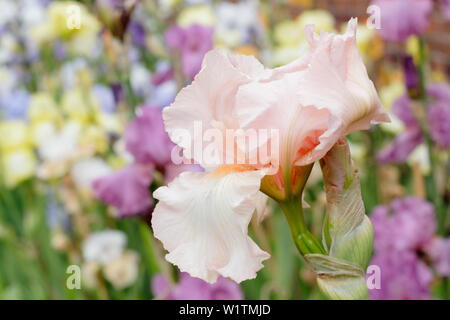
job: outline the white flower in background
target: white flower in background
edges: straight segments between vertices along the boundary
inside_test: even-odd
[[[186,8],[179,13],[177,20],[177,24],[182,27],[187,27],[193,24],[197,24],[205,26],[213,26],[216,22],[216,17],[213,11],[210,6],[206,5],[197,5],[195,6],[191,6]]]
[[[62,80],[63,88],[66,90],[72,89],[76,86],[77,82],[77,76],[79,72],[88,68],[88,62],[83,58],[78,58],[64,63],[60,70],[60,79]]]
[[[85,241],[82,248],[83,256],[86,261],[95,261],[103,265],[107,264],[119,258],[122,254],[124,250],[127,241],[125,233],[118,230],[105,230],[97,232],[91,234]]]
[[[407,162],[410,166],[414,166],[414,164],[418,164],[421,169],[421,172],[426,175],[430,172],[431,168],[428,155],[428,149],[426,145],[422,143],[422,144],[415,148],[414,150],[409,157],[408,156]]]
[[[25,28],[29,28],[37,24],[42,22],[45,18],[46,13],[45,12],[45,7],[41,1],[31,0],[22,0],[20,4],[20,18],[22,23]]]
[[[222,2],[217,5],[215,10],[217,18],[217,24],[215,29],[217,40],[226,46],[233,47],[248,42],[250,39],[253,32],[257,34],[262,30],[258,18],[258,3],[255,1],[249,0],[247,1],[243,1],[236,3]]]
[[[130,80],[133,91],[139,94],[140,95],[144,95],[150,85],[151,75],[150,71],[142,64],[138,63],[134,63],[131,67],[130,76]]]
[[[41,158],[45,161],[54,162],[58,162],[65,161],[74,155],[77,149],[77,144],[81,131],[81,125],[78,123],[73,121],[68,123],[62,128],[61,132],[59,132],[47,137],[47,139],[40,144],[38,148],[38,152]]]
[[[111,282],[116,289],[123,289],[129,286],[135,282],[138,276],[139,268],[138,269],[139,256],[137,253],[131,250],[126,250],[120,257],[106,265],[103,270],[105,278],[110,282]]]
[[[82,159],[76,162],[73,166],[71,170],[71,175],[74,182],[76,186],[80,189],[91,189],[91,183],[96,179],[104,176],[112,172],[112,168],[102,159],[98,157],[93,157],[95,158]]]
[[[31,150],[27,149],[20,149],[12,152],[9,152],[2,157],[2,162],[4,173],[4,181],[7,186],[15,187],[19,183],[33,176],[34,172],[36,168],[36,160]]]
[[[16,38],[12,33],[8,32],[4,32],[1,34],[0,41],[0,64],[5,64],[11,61],[17,54],[19,49],[19,45]]]
[[[0,26],[3,26],[8,23],[12,21],[16,18],[18,12],[18,8],[17,3],[15,0],[0,0],[0,9],[1,7],[0,14]]]
[[[0,63],[0,97],[10,93],[13,89],[13,88],[17,86],[18,82],[18,74],[12,70],[6,67],[3,67]]]

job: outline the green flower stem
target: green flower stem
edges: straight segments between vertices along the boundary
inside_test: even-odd
[[[326,253],[322,245],[311,233],[306,227],[300,198],[292,197],[280,202],[280,206],[284,213],[286,217],[291,230],[291,233],[296,246],[299,251],[302,255],[314,253],[326,254]]]
[[[427,191],[428,197],[434,204],[438,219],[438,233],[444,236],[445,232],[446,214],[442,204],[442,199],[437,189],[436,177],[433,168],[437,167],[437,160],[433,152],[433,145],[430,136],[428,126],[425,121],[419,121],[421,124],[423,134],[427,147],[430,166],[430,172],[426,177]],[[426,51],[426,45],[423,38],[419,37],[419,73],[421,100],[425,109],[428,109],[428,100],[426,78],[426,66],[427,62]]]

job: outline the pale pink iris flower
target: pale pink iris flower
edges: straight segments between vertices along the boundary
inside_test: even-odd
[[[153,195],[159,201],[153,212],[152,223],[155,237],[160,240],[168,252],[166,259],[194,277],[213,283],[221,276],[239,282],[256,277],[256,272],[263,267],[262,262],[270,257],[248,235],[248,225],[261,199],[261,180],[268,174],[270,166],[278,166],[274,180],[282,190],[286,186],[281,173],[295,173],[295,168],[310,164],[319,159],[343,136],[356,130],[368,129],[373,122],[389,121],[381,105],[373,83],[369,78],[355,44],[357,20],[352,18],[344,35],[323,33],[317,36],[310,25],[305,31],[310,47],[309,51],[291,64],[275,69],[267,69],[253,57],[227,53],[220,50],[213,50],[206,54],[202,67],[192,83],[180,91],[172,105],[164,109],[163,114],[166,129],[172,141],[205,168],[205,172],[184,172],[167,186],[159,188]],[[279,151],[260,162],[252,165],[220,164],[211,167],[202,156],[209,151],[198,152],[192,147],[203,137],[194,128],[194,124],[200,122],[203,130],[215,128],[224,132],[228,129],[276,129],[279,133]],[[272,142],[269,137],[250,148],[261,148]],[[186,131],[190,137],[186,140]],[[224,153],[230,152],[226,147]]]

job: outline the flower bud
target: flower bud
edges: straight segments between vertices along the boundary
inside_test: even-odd
[[[341,139],[327,154],[321,161],[327,199],[327,213],[323,230],[323,244],[328,255],[318,254],[308,254],[304,257],[312,266],[318,276],[318,285],[327,296],[333,299],[367,299],[368,291],[365,281],[364,271],[371,257],[373,240],[373,231],[370,221],[365,214],[357,171],[354,167],[351,160],[349,147],[346,141]]]

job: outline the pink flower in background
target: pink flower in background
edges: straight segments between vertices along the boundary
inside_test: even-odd
[[[424,250],[431,259],[435,269],[439,275],[446,277],[450,277],[450,238],[445,239],[440,237],[434,237],[424,248]]]
[[[409,251],[393,251],[384,252],[380,254],[376,253],[370,264],[380,266],[381,274],[381,288],[369,290],[371,299],[380,300],[424,300],[431,299],[430,285],[433,278],[432,273],[428,266],[417,257],[416,253]]]
[[[170,140],[166,132],[165,133],[160,107],[145,106],[138,109],[138,114],[129,124],[126,130],[125,135],[126,149],[134,156],[134,160],[138,163],[142,163],[146,164],[150,163],[158,167],[162,167],[171,162],[171,151],[175,145]]]
[[[436,102],[430,105],[428,115],[428,121],[430,129],[431,138],[437,145],[444,149],[450,149],[450,99],[446,102],[441,102],[443,101]]]
[[[370,264],[379,266],[381,270],[381,289],[370,290],[370,294],[373,299],[431,299],[430,285],[433,277],[432,270],[425,262],[432,264],[433,269],[442,276],[450,276],[450,239],[437,238],[434,234],[436,230],[436,219],[433,205],[419,198],[408,196],[410,197],[399,198],[393,201],[390,206],[381,205],[375,208],[371,216],[375,234],[375,255]],[[428,259],[421,259],[425,254]]]
[[[241,289],[238,284],[234,282],[221,277],[214,284],[210,284],[202,280],[190,276],[186,273],[181,273],[180,278],[178,283],[172,286],[166,278],[161,274],[155,276],[152,280],[152,291],[155,297],[167,300],[241,300],[243,296]]]
[[[165,41],[168,47],[172,50],[178,50],[181,56],[182,70],[183,74],[190,79],[194,78],[200,69],[204,55],[213,47],[213,28],[194,24],[184,28],[177,25],[173,25],[165,32]]]
[[[394,102],[393,109],[394,114],[405,124],[405,131],[397,136],[392,143],[378,153],[378,160],[382,163],[401,163],[405,162],[411,153],[424,141],[422,129],[413,112],[411,100],[406,95],[399,98]],[[432,98],[429,104],[427,118],[431,139],[440,147],[444,149],[450,149],[450,86],[446,84],[437,83],[439,84],[432,84],[427,88],[428,95]]]
[[[370,217],[373,224],[375,236],[375,249],[377,253],[386,251],[397,250],[418,250],[425,244],[431,240],[436,230],[436,217],[433,206],[429,203],[417,197],[410,196],[396,199],[388,206],[377,206]]]
[[[428,119],[431,137],[434,142],[440,147],[444,149],[450,149],[450,85],[447,83],[436,83],[430,85],[428,88],[428,93],[432,100],[429,106]]]
[[[146,211],[151,208],[153,201],[149,192],[149,187],[152,181],[153,167],[148,165],[132,164],[114,173],[98,179],[94,181],[92,185],[95,197],[110,205],[116,207],[119,211],[121,217],[127,216]]]
[[[445,19],[450,20],[450,0],[440,0],[440,4],[442,13]]]
[[[373,0],[371,5],[376,5],[380,7],[381,21],[381,27],[378,31],[384,40],[395,42],[402,42],[412,35],[419,35],[424,32],[429,23],[430,16],[432,9],[434,3],[430,0]]]
[[[169,252],[166,259],[194,277],[213,283],[221,276],[239,282],[254,278],[269,254],[261,250],[247,234],[248,225],[256,208],[260,193],[260,184],[269,167],[273,165],[281,172],[295,172],[295,167],[309,164],[323,157],[339,138],[353,131],[368,128],[372,122],[388,121],[356,47],[356,30],[357,22],[354,18],[349,23],[348,31],[343,35],[326,34],[316,35],[310,27],[305,31],[311,48],[307,54],[291,64],[274,70],[266,69],[253,57],[226,53],[219,50],[214,50],[206,54],[200,71],[190,85],[181,90],[172,105],[164,109],[163,117],[169,137],[182,148],[186,154],[208,169],[208,173],[182,173],[172,183],[155,191],[153,196],[159,200],[152,215],[152,225],[155,235]],[[213,128],[222,131],[224,138],[227,129],[277,129],[280,134],[280,147],[278,151],[255,164],[247,165],[225,162],[212,165],[203,158],[206,148],[198,152],[193,146],[203,138],[203,132],[196,132],[195,125],[200,122],[204,131]],[[245,155],[275,141],[267,138],[247,150],[237,149]],[[229,159],[229,149],[220,148],[222,141],[213,141],[220,159]]]
[[[117,208],[121,217],[130,216],[144,213],[152,208],[153,203],[153,199],[149,188],[152,182],[154,169],[164,174],[165,182],[169,182],[182,172],[187,171],[199,171],[200,167],[193,165],[177,165],[171,162],[171,151],[175,146],[170,140],[164,129],[161,113],[161,109],[157,107],[145,106],[139,109],[136,118],[130,122],[125,132],[126,148],[134,156],[134,163],[118,171],[94,181],[92,185],[94,192],[94,196],[104,202]]]

